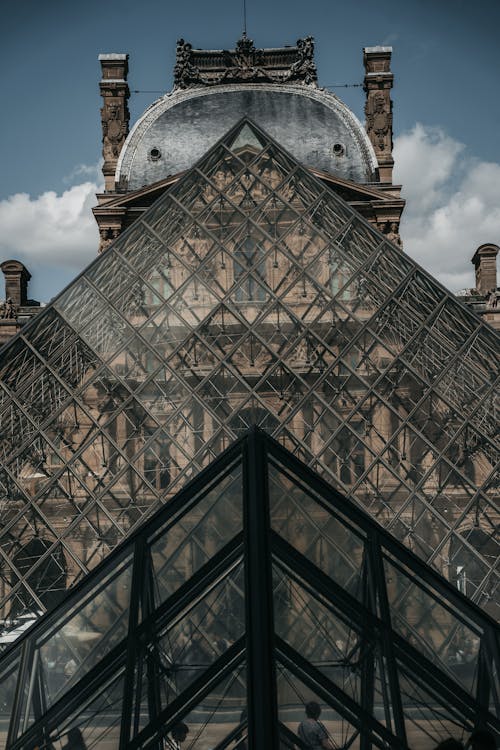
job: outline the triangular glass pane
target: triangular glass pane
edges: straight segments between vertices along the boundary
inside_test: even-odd
[[[53,623],[52,627],[36,643],[31,668],[33,672],[38,671],[38,679],[43,690],[44,710],[48,709],[63,698],[71,688],[89,672],[98,662],[104,658],[115,645],[126,637],[128,630],[129,602],[132,572],[131,560],[129,556],[107,580],[100,581],[98,586],[88,592],[76,611]],[[34,720],[37,712],[35,702],[38,697],[30,692],[26,697],[35,707],[32,711],[30,705],[22,705],[22,710]],[[28,728],[25,722],[24,729]]]
[[[262,142],[253,127],[247,122],[245,122],[235,135],[232,141],[228,142],[228,147],[233,151],[237,151],[245,146],[249,146],[255,148],[260,151],[266,146],[265,142]]]
[[[216,747],[227,738],[234,736],[239,727],[241,727],[240,742],[246,732],[244,728],[246,711],[246,670],[244,665],[227,676],[222,682],[182,719],[189,729],[188,735],[190,746],[195,750],[203,750],[208,747]]]

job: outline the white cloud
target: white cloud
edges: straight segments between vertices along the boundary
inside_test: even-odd
[[[403,183],[403,196],[408,201],[401,224],[401,232],[405,251],[453,291],[474,286],[474,271],[470,261],[478,245],[487,242],[500,243],[500,164],[479,161],[468,155],[464,145],[451,138],[441,129],[418,124],[409,132],[396,138],[394,151],[395,165],[395,181]]]
[[[102,180],[102,166],[103,162],[102,160],[93,165],[79,164],[74,167],[69,174],[65,176],[62,180],[64,184],[71,184],[79,179],[84,178],[97,184],[99,184]]]
[[[93,258],[97,252],[98,240],[97,225],[90,209],[96,204],[95,194],[101,188],[94,182],[87,181],[69,188],[60,195],[53,191],[48,191],[35,198],[25,193],[18,193],[0,202],[0,259],[12,258],[21,260],[30,268],[30,264],[43,262],[64,267],[79,269]]]

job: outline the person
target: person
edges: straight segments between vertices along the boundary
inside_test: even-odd
[[[475,730],[470,736],[466,746],[469,750],[496,750],[497,746],[496,740],[492,733],[487,730]]]
[[[68,740],[66,744],[62,746],[62,750],[87,750],[80,728],[72,727],[74,728],[70,729],[67,736]]]
[[[176,750],[180,750],[180,746],[185,740],[189,731],[188,726],[184,722],[180,722],[174,726],[171,731],[172,743],[166,746],[175,748]]]
[[[319,720],[321,713],[321,708],[318,703],[314,701],[310,701],[305,706],[306,718],[300,723],[297,733],[300,739],[306,747],[312,750],[333,750],[334,746],[325,727]]]

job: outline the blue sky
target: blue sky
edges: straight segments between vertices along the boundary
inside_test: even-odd
[[[176,39],[182,36],[198,48],[232,47],[242,31],[242,0],[192,0],[182,3],[169,0],[87,0],[82,4],[69,0],[26,0],[4,5],[0,35],[0,65],[4,115],[1,129],[0,228],[0,260],[18,256],[33,272],[31,296],[47,301],[94,256],[97,236],[89,211],[99,182],[98,164],[101,146],[98,53],[103,52],[129,52],[131,90],[161,92],[171,89]],[[399,177],[404,180],[409,204],[403,231],[405,249],[452,288],[473,285],[470,258],[480,242],[500,242],[500,171],[498,147],[500,100],[498,93],[498,30],[500,26],[500,2],[452,0],[309,0],[300,4],[284,0],[247,0],[247,32],[259,47],[293,44],[299,36],[314,35],[320,86],[362,82],[362,46],[392,44],[396,82],[393,94]],[[360,87],[334,90],[362,120],[364,95]],[[130,98],[131,124],[159,93],[137,93]]]

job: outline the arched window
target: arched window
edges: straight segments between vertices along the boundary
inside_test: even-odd
[[[31,569],[53,544],[49,541],[41,538],[33,538],[22,547],[16,554],[13,559],[15,567],[24,578],[25,583],[37,596],[47,609],[51,609],[59,603],[66,589],[66,562],[62,547],[59,543],[47,559],[37,569],[30,573]],[[23,588],[17,595],[12,611],[12,617],[25,612],[32,612],[38,609],[38,605],[27,589]],[[17,581],[17,576],[12,575],[11,585],[15,585]]]

